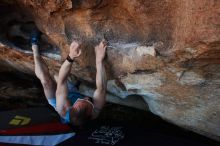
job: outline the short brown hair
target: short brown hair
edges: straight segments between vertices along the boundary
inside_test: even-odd
[[[87,107],[82,107],[84,108],[75,109],[74,107],[72,111],[74,112],[70,112],[70,119],[73,125],[75,125],[79,126],[84,125],[91,119],[91,115],[89,114],[88,113],[88,109]]]

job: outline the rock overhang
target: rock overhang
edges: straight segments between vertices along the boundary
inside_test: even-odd
[[[105,37],[109,42],[109,46],[107,50],[106,68],[109,80],[108,85],[108,92],[113,95],[112,100],[116,96],[123,99],[131,95],[138,95],[142,97],[152,112],[171,122],[219,140],[219,116],[213,115],[220,115],[219,98],[220,93],[219,89],[220,47],[220,28],[219,9],[220,3],[217,1],[183,1],[171,0],[163,1],[157,0],[143,1],[133,0],[128,3],[126,0],[117,1],[115,0],[94,0],[90,1],[86,0],[43,1],[18,1],[13,2],[3,1],[1,3],[1,22],[1,52],[0,56],[1,60],[6,61],[14,67],[23,71],[33,73],[33,61],[30,55],[22,50],[27,50],[29,46],[24,46],[28,43],[27,34],[18,32],[31,24],[37,26],[43,33],[45,37],[41,39],[51,45],[51,50],[46,47],[44,56],[47,61],[52,74],[56,73],[59,69],[60,65],[67,55],[70,42],[74,39],[79,39],[83,40],[84,44],[82,48],[84,52],[71,71],[72,75],[86,82],[93,84],[95,77],[95,61],[94,46],[101,38]],[[23,39],[17,43],[18,37]],[[91,95],[93,92],[87,92]],[[50,54],[46,56],[46,52]],[[15,37],[13,40],[11,36]]]

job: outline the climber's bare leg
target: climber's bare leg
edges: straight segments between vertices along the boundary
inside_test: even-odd
[[[32,45],[33,54],[34,54],[35,71],[36,76],[39,78],[43,87],[46,98],[55,98],[56,85],[54,80],[52,78],[49,72],[49,70],[45,62],[41,56],[39,52],[39,49],[37,45]]]

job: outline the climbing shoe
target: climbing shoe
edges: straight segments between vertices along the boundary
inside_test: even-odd
[[[41,32],[36,28],[34,28],[31,33],[30,40],[31,40],[31,44],[34,45],[38,45],[41,34]]]

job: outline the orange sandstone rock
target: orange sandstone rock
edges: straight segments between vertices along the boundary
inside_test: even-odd
[[[35,24],[43,33],[41,40],[41,48],[52,74],[57,73],[62,62],[66,57],[70,43],[73,39],[78,39],[83,41],[82,54],[72,68],[71,75],[90,83],[94,85],[96,69],[95,68],[95,61],[94,46],[98,41],[104,37],[110,42],[107,51],[106,65],[108,74],[108,90],[109,94],[117,96],[123,99],[131,95],[140,95],[148,106],[150,111],[168,121],[220,141],[220,48],[220,1],[214,0],[198,0],[190,1],[168,0],[164,1],[158,0],[129,0],[85,0],[65,0],[61,1],[47,0],[18,1],[10,2],[3,0],[0,3],[0,19],[1,23],[0,34],[0,58],[1,60],[22,71],[33,73],[33,60],[30,49],[28,37],[31,27]],[[85,94],[92,95],[92,89],[84,86],[80,90]],[[110,101],[117,102],[116,97],[108,95]]]

